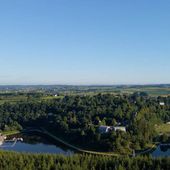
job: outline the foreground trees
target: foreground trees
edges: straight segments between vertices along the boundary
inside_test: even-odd
[[[7,170],[169,170],[170,164],[170,158],[153,159],[150,157],[139,157],[135,158],[123,157],[116,158],[112,157],[97,156],[91,155],[78,155],[68,156],[40,154],[28,154],[9,152],[0,152],[0,169]]]

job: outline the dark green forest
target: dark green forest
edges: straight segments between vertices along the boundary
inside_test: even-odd
[[[16,104],[6,103],[0,105],[0,127],[1,131],[20,130],[30,127],[43,127],[55,134],[68,141],[69,143],[93,150],[104,151],[111,151],[128,154],[132,152],[133,149],[138,150],[144,149],[150,144],[154,142],[169,142],[170,138],[164,134],[164,136],[159,135],[155,130],[156,125],[170,121],[170,97],[150,97],[144,92],[136,92],[136,93],[129,95],[98,94],[93,96],[85,95],[79,96],[65,96],[65,97],[47,101],[38,101],[30,99],[26,102],[17,102]],[[119,124],[126,127],[127,132],[116,131],[112,131],[106,134],[100,134],[98,128],[101,125],[113,126]],[[160,106],[160,102],[165,102],[164,106]]]
[[[170,166],[170,158],[167,158],[153,159],[150,157],[139,157],[135,158],[123,157],[116,158],[112,157],[97,156],[89,155],[82,155],[66,156],[58,155],[36,154],[26,154],[22,153],[4,152],[0,152],[0,169],[5,170],[168,170]]]

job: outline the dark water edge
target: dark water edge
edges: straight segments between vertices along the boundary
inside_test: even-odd
[[[21,136],[24,140],[23,142],[19,141],[12,147],[13,142],[6,142],[1,146],[0,147],[1,150],[12,151],[20,152],[35,153],[40,153],[55,154],[72,155],[76,153],[74,150],[67,147],[59,142],[54,141],[54,140],[47,136],[42,135],[44,134],[30,133],[32,134],[26,133],[28,134],[20,134],[12,135],[8,137],[8,140],[13,139],[13,137],[21,138]],[[157,147],[150,155],[154,157],[170,157],[170,146],[164,146],[158,145]]]
[[[150,154],[154,157],[170,157],[170,146],[166,146],[158,145],[157,148]]]
[[[7,140],[9,140],[13,139],[13,137],[21,138],[21,137],[23,138],[23,142],[19,141],[13,146],[11,145],[15,142],[8,141],[10,142],[6,142],[2,145],[0,147],[1,150],[12,151],[20,152],[37,153],[57,154],[69,155],[73,155],[74,153],[74,151],[69,148],[64,146],[61,144],[57,142],[53,143],[55,142],[49,138],[45,137],[41,136],[43,135],[29,134],[19,134],[15,135],[12,135],[7,138]]]

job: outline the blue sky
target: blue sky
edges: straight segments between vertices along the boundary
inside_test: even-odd
[[[42,0],[0,0],[0,84],[140,84],[163,83],[170,83],[170,9],[170,0],[143,0],[139,1],[133,0]]]

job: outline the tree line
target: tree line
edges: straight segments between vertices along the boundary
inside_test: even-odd
[[[102,156],[86,155],[82,155],[64,156],[60,155],[40,154],[26,154],[22,153],[6,152],[2,152],[1,150],[0,155],[0,169],[7,170],[62,170],[96,170],[168,170],[170,166],[170,158],[165,158],[153,159],[150,157],[138,157],[134,158],[124,157],[112,157]]]
[[[47,128],[56,135],[60,135],[71,143],[73,143],[83,147],[87,147],[93,149],[105,151],[115,151],[123,153],[131,153],[133,149],[137,150],[144,149],[148,143],[159,140],[158,135],[155,130],[155,124],[170,121],[170,97],[151,97],[143,92],[138,92],[130,95],[122,95],[100,94],[92,96],[87,95],[77,96],[66,96],[60,99],[60,98],[48,101],[42,101],[30,100],[27,102],[18,102],[15,104],[5,103],[0,106],[0,128],[2,131],[13,130],[20,130],[27,127],[34,126],[38,127],[42,126]],[[101,125],[115,126],[119,124],[126,127],[128,132],[112,132],[105,134],[100,134],[97,128]],[[160,106],[160,102],[165,102],[164,106]],[[170,137],[165,139],[169,141]]]

